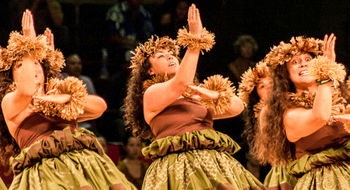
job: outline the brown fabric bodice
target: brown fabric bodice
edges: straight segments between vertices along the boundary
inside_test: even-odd
[[[346,141],[350,139],[350,135],[344,128],[343,123],[339,122],[335,122],[330,125],[326,125],[321,128],[312,134],[306,137],[304,137],[295,142],[295,154],[296,158],[299,158],[307,154],[312,155],[331,147],[337,147],[344,143]]]
[[[71,131],[73,131],[77,129],[77,122],[75,121],[67,121],[57,117],[47,117],[40,113],[38,113],[34,112],[22,121],[22,122],[17,128],[15,132],[14,137],[21,150],[29,146],[36,141],[42,139],[49,137],[54,130],[61,130],[65,128],[66,127],[70,127]]]
[[[151,120],[150,125],[154,136],[158,139],[168,136],[176,136],[181,135],[187,132],[191,132],[196,130],[213,129],[213,121],[212,116],[208,109],[198,101],[190,98],[182,98],[178,99],[168,106]]]

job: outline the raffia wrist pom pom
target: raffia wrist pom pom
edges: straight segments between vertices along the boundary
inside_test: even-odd
[[[318,57],[312,60],[311,61],[309,65],[309,71],[310,75],[315,76],[318,84],[323,84],[328,82],[331,80],[333,81],[334,85],[338,85],[339,81],[342,82],[344,81],[346,74],[345,68],[344,65],[331,61],[331,60],[324,56],[318,56]]]
[[[231,99],[235,94],[236,89],[235,88],[232,84],[232,82],[227,78],[223,78],[223,76],[219,75],[214,75],[209,77],[202,83],[198,86],[211,90],[216,91],[220,94],[219,95],[218,99],[201,99],[201,102],[206,105],[206,107],[213,109],[215,114],[220,114],[225,113],[226,109],[227,111],[231,104]]]
[[[350,124],[348,123],[344,123],[344,127],[345,131],[348,131],[346,132],[350,133]],[[347,105],[345,108],[345,114],[350,114],[350,105]]]
[[[350,132],[350,124],[345,123],[344,126],[345,132],[346,130],[349,134]]]
[[[48,66],[50,69],[49,73],[50,71],[51,73],[60,72],[65,66],[65,62],[64,57],[61,51],[57,50],[53,50],[49,49],[48,51],[47,49],[47,62],[43,63],[46,64],[48,64]]]
[[[203,55],[203,51],[201,50],[204,50],[208,52],[213,46],[215,43],[215,39],[214,41],[215,36],[214,34],[209,32],[204,28],[203,29],[201,33],[200,37],[199,37],[188,32],[186,28],[182,28],[184,29],[179,29],[178,33],[177,40],[178,45],[180,45],[184,47],[193,48],[200,48]]]
[[[47,95],[63,94],[67,94],[71,95],[71,99],[65,104],[61,104],[43,101],[44,100],[34,101],[35,112],[41,112],[48,116],[57,116],[63,119],[68,120],[73,120],[77,119],[79,115],[84,113],[84,108],[86,104],[86,98],[88,94],[85,86],[82,81],[75,77],[68,77],[63,80],[56,78],[51,79],[46,85],[46,89]]]

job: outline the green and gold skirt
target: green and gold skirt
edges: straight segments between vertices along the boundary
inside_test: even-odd
[[[7,190],[7,188],[5,184],[4,183],[0,177],[0,190]]]
[[[143,190],[176,189],[230,189],[240,190],[247,189],[264,189],[263,185],[232,156],[236,152],[240,149],[239,145],[228,136],[219,132],[212,130],[202,130],[184,134],[180,136],[170,136],[156,140],[142,150],[145,157],[155,159],[148,169],[144,179]]]
[[[298,178],[295,188],[297,190],[305,189],[310,190],[341,190],[350,189],[350,139],[340,147],[336,148],[330,148],[326,150],[320,152],[313,155],[306,155],[290,163],[289,166],[290,173]]]
[[[72,133],[68,127],[63,130],[54,131],[49,138],[37,141],[30,146],[22,150],[21,153],[12,160],[12,167],[15,175],[9,190],[40,190],[63,189],[76,190],[85,189],[89,190],[96,189],[113,189],[117,190],[122,189],[136,189],[116,167],[110,159],[104,152],[93,133],[85,129],[80,129],[76,132]]]
[[[293,190],[294,185],[295,187],[296,181],[297,181],[295,177],[289,174],[287,166],[275,166],[273,167],[272,167],[268,174],[266,176],[264,181],[264,185],[270,190]]]

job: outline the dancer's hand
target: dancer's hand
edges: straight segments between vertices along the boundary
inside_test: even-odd
[[[350,124],[350,114],[342,114],[340,115],[336,115],[330,116],[332,117],[330,118],[335,120],[346,124]]]
[[[54,50],[55,46],[54,48],[54,37],[50,29],[48,28],[47,27],[44,33],[44,37],[45,35],[46,37],[47,44],[51,50]]]
[[[198,8],[196,8],[195,4],[192,4],[189,8],[188,14],[188,18],[189,32],[192,34],[199,36],[201,35],[202,29],[203,29],[201,20],[200,15]]]
[[[333,33],[329,36],[326,34],[323,41],[323,48],[322,46],[323,55],[330,59],[330,60],[335,62],[336,61],[335,46],[335,42],[336,38],[334,34]]]
[[[35,100],[40,100],[42,101],[55,103],[60,104],[64,104],[71,100],[71,95],[67,94],[56,94],[54,95],[34,95],[33,98]]]
[[[30,10],[27,9],[23,14],[22,19],[22,31],[24,36],[35,37],[36,37],[36,32],[35,32],[33,16]]]
[[[211,90],[209,90],[205,88],[193,85],[189,85],[188,87],[192,90],[192,95],[197,95],[201,97],[203,99],[218,99],[219,97],[219,92]]]

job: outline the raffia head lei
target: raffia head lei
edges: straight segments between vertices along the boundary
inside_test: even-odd
[[[261,79],[266,77],[270,75],[269,72],[268,68],[265,62],[263,61],[259,61],[253,69],[251,68],[250,68],[242,74],[241,78],[241,82],[239,84],[238,92],[238,96],[243,102],[246,107],[249,103],[249,96]]]
[[[45,35],[38,35],[37,37],[33,37],[25,36],[16,31],[13,32],[11,32],[7,48],[2,48],[0,52],[0,72],[10,70],[13,65],[17,62],[21,60],[24,56],[28,55],[32,56],[35,60],[40,62],[42,65],[47,64],[47,67],[50,68],[50,72],[60,72],[65,65],[65,63],[63,55],[60,51],[56,50],[51,50],[47,44]]]
[[[268,65],[274,69],[279,65],[282,65],[290,61],[293,56],[300,52],[309,53],[315,56],[321,55],[323,54],[322,47],[322,43],[323,41],[318,39],[312,38],[308,38],[301,36],[297,36],[299,37],[292,37],[289,44],[282,41],[278,46],[274,46],[269,53],[265,56],[264,60]]]
[[[139,44],[136,48],[134,52],[131,53],[135,56],[131,57],[131,64],[130,68],[133,69],[139,68],[144,62],[158,50],[161,49],[167,49],[173,52],[176,57],[179,55],[179,51],[180,49],[178,45],[176,44],[176,40],[174,40],[166,36],[160,38],[157,36],[152,36],[148,41],[142,44]]]

